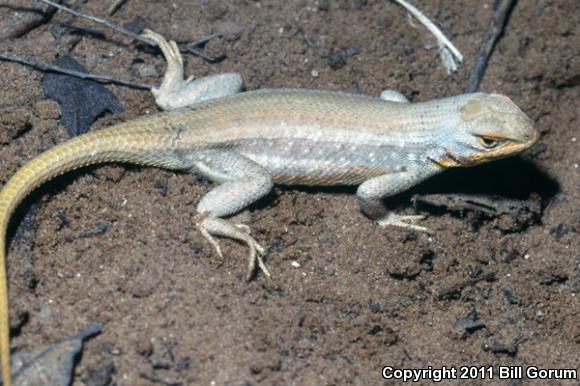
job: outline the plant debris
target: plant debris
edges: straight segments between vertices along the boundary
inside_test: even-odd
[[[14,386],[50,385],[59,386],[67,386],[71,384],[73,374],[76,360],[82,349],[84,340],[99,334],[102,330],[101,325],[94,323],[82,332],[72,337],[66,338],[60,342],[51,346],[38,349],[30,353],[24,353],[20,352],[13,356]]]
[[[473,194],[430,194],[426,195],[415,195],[412,200],[416,209],[423,204],[463,214],[466,212],[472,212],[480,217],[495,218],[499,218],[498,227],[502,230],[508,232],[516,232],[524,229],[541,221],[542,213],[541,199],[533,197],[527,200],[508,199],[504,197]]]
[[[47,73],[43,78],[42,82],[44,93],[50,98],[58,102],[61,109],[61,118],[62,122],[67,129],[68,134],[71,138],[87,132],[92,123],[101,115],[106,111],[117,114],[123,111],[123,108],[116,96],[96,81],[85,79],[81,79],[68,75],[63,74]],[[53,64],[68,69],[85,73],[87,72],[85,68],[69,56],[63,56],[55,61]]]

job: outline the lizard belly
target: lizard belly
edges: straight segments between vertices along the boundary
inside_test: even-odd
[[[303,139],[280,138],[265,140],[253,141],[247,144],[242,143],[237,146],[239,152],[264,167],[271,175],[275,183],[289,185],[304,185],[319,186],[342,185],[357,185],[370,178],[403,169],[396,165],[402,165],[401,158],[394,149],[386,149],[380,145],[353,143],[340,141],[316,142]]]

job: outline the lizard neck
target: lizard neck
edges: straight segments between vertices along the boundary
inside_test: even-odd
[[[459,108],[464,102],[465,96],[458,96],[425,102],[412,103],[390,103],[385,106],[385,124],[383,132],[383,136],[389,145],[404,146],[408,162],[430,163],[438,170],[461,165],[463,157],[468,157],[473,150],[462,146],[466,135],[471,135],[463,130],[460,123],[461,115]]]

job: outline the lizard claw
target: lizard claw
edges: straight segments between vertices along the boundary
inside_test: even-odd
[[[250,251],[248,263],[248,272],[245,278],[249,281],[252,278],[257,266],[269,279],[271,275],[262,258],[265,249],[250,236],[250,227],[244,224],[233,224],[224,219],[208,217],[204,220],[199,227],[202,234],[212,245],[219,256],[223,258],[221,249],[214,235],[228,237],[239,241],[246,244]]]
[[[219,266],[220,265],[221,266],[225,260],[218,241],[217,241],[215,237],[214,237],[202,226],[199,227],[202,236],[213,246],[216,253],[220,258]]]
[[[266,277],[270,278],[271,275],[264,262],[263,263],[262,255],[265,249],[259,245],[255,240],[251,239],[253,244],[251,246],[248,244],[251,250],[246,278],[247,282],[251,280],[256,269],[256,266],[264,273]]]
[[[425,219],[425,215],[400,215],[393,213],[389,213],[384,217],[376,221],[381,227],[390,226],[396,226],[417,231],[424,232],[428,234],[433,234],[433,232],[428,228],[421,226],[415,224],[420,221]]]

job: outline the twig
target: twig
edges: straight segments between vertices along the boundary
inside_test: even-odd
[[[49,7],[42,7],[38,9],[34,8],[27,9],[27,12],[19,12],[19,15],[14,23],[8,23],[7,20],[2,22],[2,28],[0,28],[0,41],[3,41],[7,39],[16,38],[23,36],[44,23],[49,20],[56,11],[56,10]]]
[[[443,33],[440,29],[419,10],[405,0],[394,0],[406,9],[410,13],[433,34],[437,41],[440,49],[439,51],[443,64],[447,70],[448,74],[456,71],[459,64],[463,63],[463,56],[460,52]]]
[[[477,277],[468,279],[446,288],[439,290],[437,294],[437,299],[441,300],[450,298],[465,288],[476,284],[481,281],[493,281],[497,279],[496,272],[488,272]]]
[[[223,36],[222,32],[217,32],[210,35],[199,38],[199,39],[189,43],[183,45],[183,48],[186,49],[192,48],[206,43],[216,38]]]
[[[10,53],[0,52],[0,60],[5,60],[20,63],[26,65],[45,71],[50,71],[69,75],[84,79],[90,79],[105,83],[112,83],[134,88],[145,89],[151,89],[153,85],[122,80],[112,76],[91,74],[67,69],[47,63],[27,59]]]
[[[473,194],[451,193],[449,194],[418,194],[413,196],[412,200],[415,206],[420,206],[417,204],[426,204],[432,206],[444,208],[451,211],[462,212],[469,210],[482,214],[488,217],[497,217],[503,214],[508,214],[515,218],[522,213],[531,214],[534,218],[541,217],[542,210],[541,203],[532,198],[525,200],[510,199],[505,197],[480,194]]]
[[[113,15],[125,2],[127,0],[117,0],[113,2],[113,4],[109,7],[108,11],[109,15]]]
[[[117,32],[130,37],[135,40],[142,42],[152,47],[158,46],[153,41],[131,31],[125,28],[119,26],[109,21],[102,19],[76,11],[48,0],[36,0],[42,3],[55,7],[61,10],[72,14],[78,17],[84,18],[107,27]],[[188,45],[184,51],[189,52],[202,58],[210,62],[214,62],[217,60],[207,55],[203,52]]]
[[[113,23],[106,20],[82,13],[61,5],[49,0],[36,0],[43,3],[57,8],[64,11],[72,14],[78,17],[84,18],[105,26],[118,32],[126,35],[132,38],[132,39],[140,41],[152,47],[156,47],[156,44],[152,41],[141,36],[133,32],[122,27],[118,26]]]
[[[504,30],[506,23],[507,17],[515,3],[515,0],[501,0],[495,12],[489,25],[479,51],[475,65],[470,75],[465,93],[471,93],[477,91],[484,74],[489,58],[497,40]]]

